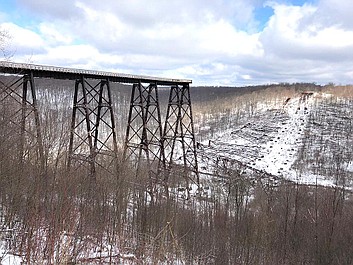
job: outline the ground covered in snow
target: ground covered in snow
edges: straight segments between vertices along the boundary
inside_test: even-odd
[[[198,134],[197,151],[202,189],[202,196],[190,196],[200,192],[198,185],[176,182],[167,189],[172,200],[166,200],[163,191],[152,200],[153,191],[141,189],[143,179],[135,180],[135,174],[124,182],[118,182],[116,177],[107,180],[106,175],[100,182],[104,188],[98,196],[87,197],[84,187],[80,187],[82,178],[70,188],[76,188],[67,199],[67,189],[60,198],[62,192],[54,177],[52,184],[56,193],[42,185],[38,191],[29,185],[24,185],[16,186],[7,190],[10,196],[3,196],[12,212],[0,208],[0,265],[21,264],[39,259],[42,264],[140,264],[181,264],[189,263],[216,264],[265,264],[266,259],[251,262],[247,255],[252,251],[259,256],[276,256],[281,246],[286,247],[285,255],[295,246],[299,247],[287,264],[312,264],[315,259],[302,258],[303,262],[291,262],[298,254],[307,251],[309,256],[317,253],[318,249],[309,247],[319,245],[320,241],[313,242],[322,238],[322,253],[327,254],[326,235],[331,235],[334,228],[338,239],[345,238],[350,242],[351,223],[353,211],[341,211],[342,219],[329,215],[338,213],[336,206],[348,202],[344,189],[333,189],[327,186],[353,188],[353,139],[352,135],[353,101],[352,97],[342,97],[322,91],[305,92],[301,91],[276,98],[268,97],[264,100],[260,91],[256,94],[249,94],[248,100],[233,102],[234,98],[224,99],[224,104],[235,108],[218,111],[218,100],[214,101],[215,112],[195,113],[201,117],[195,124]],[[283,228],[294,229],[290,234],[297,235],[302,233],[302,237],[285,237],[293,245],[282,243]],[[349,256],[351,244],[342,244],[337,240],[337,245]],[[287,185],[287,182],[319,185],[306,190],[306,185]],[[326,225],[341,222],[337,229]],[[175,174],[175,179],[170,178],[170,184],[182,174]],[[311,214],[322,211],[323,215],[317,216]],[[180,184],[189,185],[182,191]],[[316,196],[313,192],[321,192],[322,196]],[[338,204],[335,198],[344,198]],[[67,183],[63,181],[63,187],[67,188]],[[273,248],[267,243],[274,242]]]
[[[221,161],[236,161],[244,167],[262,171],[270,175],[305,184],[334,185],[343,185],[351,187],[352,152],[351,144],[353,138],[350,134],[353,103],[346,99],[338,99],[328,94],[317,92],[303,92],[292,98],[289,98],[280,104],[274,105],[268,105],[240,126],[228,128],[227,130],[217,133],[213,139],[203,141],[198,151],[199,155],[199,164],[201,172],[214,172],[220,165]]]

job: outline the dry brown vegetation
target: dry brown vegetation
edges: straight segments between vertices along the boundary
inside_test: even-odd
[[[176,193],[165,194],[164,189],[156,186],[151,200],[151,191],[146,189],[150,180],[142,169],[137,177],[135,171],[125,164],[120,164],[118,172],[114,175],[99,173],[93,188],[85,171],[68,171],[65,165],[67,151],[70,110],[60,107],[72,99],[64,90],[57,90],[57,96],[53,96],[50,91],[42,90],[40,99],[42,118],[46,164],[43,172],[34,153],[24,162],[20,162],[16,143],[21,141],[21,133],[8,119],[12,104],[1,103],[0,121],[0,240],[8,251],[22,257],[25,264],[156,264],[264,264],[353,264],[353,207],[351,193],[344,188],[309,186],[282,181],[274,185],[265,181],[252,181],[251,177],[240,173],[237,168],[229,168],[227,178],[211,180],[216,191],[208,196],[199,195],[186,200]],[[194,109],[196,123],[201,123],[205,115],[236,115],[253,115],[261,102],[275,98],[280,102],[294,94],[298,88],[282,86],[262,90],[208,102],[196,102]],[[351,88],[330,87],[325,90],[349,97]],[[184,179],[176,174],[169,177],[175,182],[171,186],[177,187]],[[48,101],[56,103],[49,108]],[[340,174],[339,170],[331,174]]]

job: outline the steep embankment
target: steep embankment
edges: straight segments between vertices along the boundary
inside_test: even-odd
[[[262,172],[267,175],[280,177],[289,180],[307,184],[332,185],[341,185],[350,186],[352,157],[350,129],[351,111],[352,101],[338,98],[323,93],[303,92],[294,97],[289,98],[280,104],[264,107],[262,111],[252,117],[244,124],[236,128],[231,128],[216,134],[217,136],[209,141],[204,141],[199,151],[199,158],[201,171],[212,172],[217,172],[217,168],[225,161],[234,161],[226,164],[236,167],[241,171],[245,168]]]

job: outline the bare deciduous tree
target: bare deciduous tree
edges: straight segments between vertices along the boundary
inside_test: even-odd
[[[11,37],[8,31],[3,28],[0,27],[0,50],[2,54],[3,59],[8,60],[13,56],[13,54],[10,50],[9,48],[10,44]]]

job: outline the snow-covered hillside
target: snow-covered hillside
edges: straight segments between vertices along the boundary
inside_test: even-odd
[[[213,139],[203,141],[199,152],[200,172],[215,172],[220,165],[220,161],[233,161],[233,165],[245,167],[271,175],[305,184],[334,185],[341,185],[350,186],[352,164],[350,143],[352,138],[350,134],[351,114],[351,102],[346,99],[338,99],[328,94],[317,92],[302,92],[291,98],[287,98],[280,104],[276,103],[267,105],[255,115],[239,126],[235,126],[223,131],[218,131]],[[340,169],[339,176],[333,171]],[[342,183],[342,172],[345,178]],[[337,128],[341,128],[338,133]]]
[[[0,264],[202,264],[353,264],[352,226],[353,214],[353,134],[353,86],[322,86],[306,84],[282,84],[251,88],[198,88],[193,97],[193,113],[197,144],[197,151],[202,189],[194,181],[195,174],[190,173],[190,178],[185,178],[184,169],[177,166],[169,172],[162,171],[161,178],[153,179],[147,166],[138,171],[126,164],[121,164],[116,174],[107,174],[97,168],[97,177],[94,181],[84,170],[68,171],[65,160],[67,148],[62,148],[62,155],[57,154],[57,159],[48,161],[48,168],[44,176],[37,159],[32,163],[18,163],[18,154],[11,144],[17,140],[4,115],[0,145]],[[45,130],[54,134],[43,134],[48,144],[43,146],[50,151],[55,141],[64,144],[69,134],[59,132],[69,128],[71,113],[53,120],[51,115],[42,117]],[[116,96],[120,123],[121,128],[128,112],[129,102],[124,95]],[[51,99],[56,100],[62,104],[62,95]],[[187,149],[187,154],[195,154]]]

